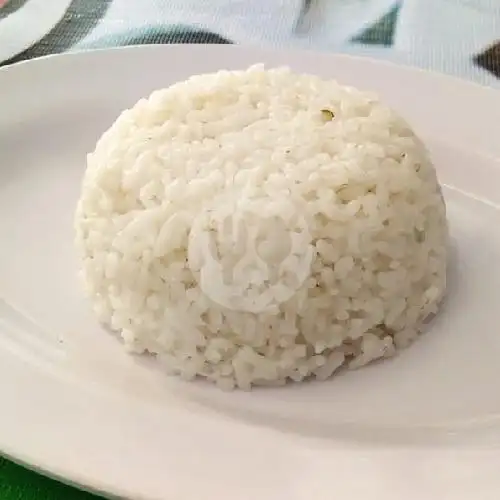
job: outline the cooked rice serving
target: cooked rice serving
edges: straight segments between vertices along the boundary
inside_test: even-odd
[[[390,356],[410,343],[420,333],[424,321],[436,311],[445,291],[448,235],[445,208],[435,171],[424,146],[404,120],[372,95],[313,76],[296,74],[285,68],[266,70],[260,64],[245,71],[226,71],[194,77],[152,94],[121,114],[90,154],[76,214],[76,236],[85,287],[100,321],[119,332],[129,350],[153,353],[169,372],[190,380],[200,375],[226,389],[281,384],[313,376],[324,381],[341,367],[357,368],[373,360]]]

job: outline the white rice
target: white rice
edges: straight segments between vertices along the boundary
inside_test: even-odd
[[[434,170],[424,146],[401,118],[371,95],[314,76],[293,74],[287,69],[264,70],[261,65],[242,71],[201,75],[156,92],[121,114],[90,155],[76,216],[76,232],[85,286],[100,320],[119,332],[131,351],[155,353],[169,372],[190,379],[201,375],[225,389],[299,381],[312,375],[323,381],[342,367],[357,368],[408,345],[418,334],[425,319],[436,311],[445,290],[448,231],[444,204]]]

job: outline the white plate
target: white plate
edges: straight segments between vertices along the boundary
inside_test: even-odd
[[[196,500],[203,498],[283,500],[380,499],[391,500],[452,499],[494,500],[500,490],[498,467],[500,456],[500,331],[497,314],[500,296],[500,191],[499,92],[446,77],[360,58],[293,52],[274,52],[234,46],[154,46],[50,57],[0,70],[0,297],[0,449],[11,456],[80,485],[136,499]],[[114,338],[102,330],[89,312],[78,285],[72,245],[72,215],[87,152],[120,111],[153,90],[196,73],[225,68],[241,68],[261,60],[270,65],[284,64],[379,92],[409,119],[429,144],[445,189],[455,249],[448,302],[428,333],[397,358],[323,382],[243,393],[223,393],[203,383],[186,384],[166,377],[147,359],[128,357]]]
[[[20,8],[0,21],[0,62],[4,61],[11,58],[30,47],[51,31],[54,27],[61,19],[71,3],[71,0],[27,0]]]

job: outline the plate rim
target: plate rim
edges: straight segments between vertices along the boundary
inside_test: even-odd
[[[494,87],[432,69],[428,69],[406,63],[401,63],[368,55],[342,52],[326,52],[305,48],[293,48],[285,49],[252,45],[228,44],[136,44],[134,45],[96,48],[83,48],[61,53],[53,53],[30,59],[23,60],[8,64],[0,67],[0,78],[4,74],[18,70],[27,66],[34,67],[48,62],[57,64],[60,59],[83,59],[89,57],[105,57],[114,53],[130,52],[173,51],[206,51],[210,50],[223,51],[257,51],[263,54],[302,55],[302,57],[313,56],[326,59],[331,58],[349,60],[365,64],[372,64],[423,75],[467,89],[476,91],[487,92],[499,99],[500,90]]]

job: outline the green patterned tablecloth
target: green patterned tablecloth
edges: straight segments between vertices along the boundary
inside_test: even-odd
[[[34,0],[0,0],[0,66],[49,54],[83,49],[144,43],[250,43],[271,46],[345,52],[370,56],[441,71],[500,88],[500,0],[313,0],[307,16],[301,16],[303,0],[44,0],[51,5],[51,14],[44,15],[43,1]],[[96,498],[91,495],[44,477],[0,457],[0,500],[73,500]]]
[[[97,498],[86,492],[80,491],[49,478],[42,476],[0,457],[0,500],[89,500]]]

